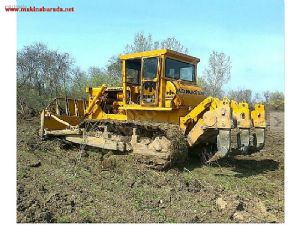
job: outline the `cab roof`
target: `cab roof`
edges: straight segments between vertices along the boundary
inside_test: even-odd
[[[140,52],[125,54],[119,56],[120,59],[123,60],[139,58],[146,57],[156,57],[162,55],[170,56],[170,57],[185,61],[191,63],[195,64],[200,62],[200,59],[192,56],[175,51],[167,49],[161,49],[159,50],[155,50]]]

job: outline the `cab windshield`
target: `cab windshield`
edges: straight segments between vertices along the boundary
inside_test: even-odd
[[[166,67],[166,77],[171,78],[177,80],[181,80],[188,81],[192,82],[195,81],[195,66],[192,64],[187,63],[172,59],[168,58],[166,58],[165,69]]]

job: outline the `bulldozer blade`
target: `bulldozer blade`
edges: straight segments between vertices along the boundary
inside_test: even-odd
[[[261,150],[264,146],[265,140],[265,129],[263,128],[255,128],[256,140],[256,146],[257,150]]]
[[[250,130],[248,129],[240,129],[238,134],[237,137],[237,142],[239,150],[244,154],[248,153],[248,150],[250,142]]]
[[[217,138],[217,147],[218,151],[207,161],[208,163],[216,161],[222,158],[227,156],[231,146],[231,130],[229,129],[220,129]]]

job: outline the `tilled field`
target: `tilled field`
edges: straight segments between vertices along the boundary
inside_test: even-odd
[[[239,156],[232,159],[223,160],[211,165],[204,166],[192,159],[181,169],[174,168],[164,172],[152,170],[139,163],[134,156],[114,155],[96,151],[89,151],[87,156],[81,156],[78,147],[67,144],[55,139],[42,142],[37,136],[39,127],[38,118],[31,121],[18,120],[17,136],[17,222],[153,222],[280,222],[284,222],[284,130],[283,113],[275,112],[270,115],[270,124],[268,128],[265,149],[250,156]]]

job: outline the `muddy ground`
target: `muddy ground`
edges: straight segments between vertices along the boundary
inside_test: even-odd
[[[261,152],[248,156],[240,156],[210,165],[201,165],[195,160],[191,160],[181,169],[174,168],[164,172],[156,171],[148,168],[141,164],[132,156],[115,155],[89,151],[88,156],[81,157],[78,147],[69,145],[58,140],[42,141],[37,137],[39,125],[38,118],[30,121],[24,120],[18,120],[17,131],[17,222],[153,222],[230,222],[284,222],[284,148],[283,113],[273,112],[270,117],[265,149]]]

